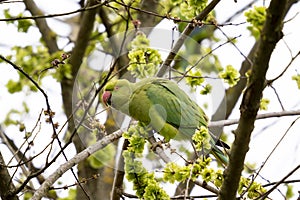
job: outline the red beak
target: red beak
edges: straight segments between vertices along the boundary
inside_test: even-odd
[[[105,105],[111,105],[111,92],[109,91],[104,91],[103,96],[102,94],[102,99]]]

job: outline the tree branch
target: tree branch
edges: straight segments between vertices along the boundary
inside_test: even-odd
[[[121,196],[123,189],[123,181],[125,174],[124,165],[125,165],[123,156],[121,154],[117,164],[116,173],[115,173],[113,185],[112,190],[111,200],[119,200]],[[123,143],[122,152],[128,148],[129,142],[126,138]]]
[[[15,185],[14,187],[12,180],[11,182],[11,176],[10,176],[5,164],[1,151],[0,154],[0,189],[1,187],[0,193],[1,199],[5,200],[6,199],[13,200],[17,200],[19,199],[17,195],[17,194],[14,193],[15,189]]]
[[[81,65],[87,47],[89,43],[90,37],[93,29],[95,18],[95,16],[97,11],[98,10],[94,9],[83,13],[82,15],[82,19],[80,23],[80,28],[75,45],[73,49],[70,57],[69,62],[72,66],[72,76],[75,78]],[[64,78],[61,83],[64,108],[67,116],[71,116],[72,114],[72,96],[74,80],[76,79],[69,80],[71,79]],[[94,0],[89,2],[88,7],[92,6],[97,3]],[[75,127],[72,123],[68,126],[72,129],[71,130]]]
[[[69,62],[72,66],[72,73],[75,77],[80,67],[87,47],[89,43],[92,31],[94,26],[95,18],[97,11],[97,9],[92,9],[87,12],[83,12],[82,19],[80,23],[80,30],[77,37],[74,48],[73,48],[71,56]],[[92,6],[97,5],[97,1],[95,0],[91,0],[87,6],[89,7]]]
[[[51,30],[46,21],[46,19],[40,18],[35,18],[35,21],[37,26],[39,30],[42,35],[43,40],[45,41],[46,45],[49,49],[50,54],[51,54],[58,51],[59,50],[56,39],[56,34]],[[36,15],[40,15],[42,12],[37,6],[33,0],[27,0],[23,1],[25,5],[27,10],[34,16]]]
[[[86,7],[75,10],[68,12],[52,14],[49,14],[45,15],[40,12],[39,12],[35,15],[31,16],[21,16],[8,18],[2,19],[0,19],[0,21],[6,21],[4,22],[10,21],[14,21],[28,19],[34,19],[32,20],[41,19],[50,18],[59,17],[63,16],[70,15],[87,11],[91,10],[96,9],[104,4],[108,3],[104,1],[103,3],[94,5],[92,6],[86,6]],[[41,11],[38,9],[37,9],[36,11]],[[11,0],[10,3],[13,3]],[[19,2],[23,2],[25,1],[21,1]]]
[[[294,173],[299,169],[300,169],[300,165],[297,166],[290,172],[279,181],[269,190],[264,194],[260,197],[256,199],[262,199],[260,200],[266,199],[268,195],[272,192],[281,184]]]
[[[273,112],[261,114],[259,114],[256,116],[256,120],[261,119],[271,118],[276,117],[280,117],[289,116],[300,115],[300,110],[291,110],[293,111],[289,111]],[[239,123],[239,119],[229,119],[227,120],[212,121],[209,123],[209,127],[220,127],[232,125],[237,124]]]
[[[212,0],[209,5],[207,5],[203,11],[197,16],[196,16],[195,20],[191,21],[185,28],[183,32],[178,40],[163,63],[157,74],[157,77],[162,77],[165,73],[169,67],[171,63],[174,59],[176,55],[179,51],[187,37],[193,31],[194,27],[195,27],[193,22],[196,20],[198,21],[202,21],[214,8],[221,0]]]
[[[95,19],[95,16],[97,11],[96,9],[92,9],[82,14],[82,19],[80,24],[80,28],[75,45],[73,49],[70,57],[69,62],[72,66],[72,76],[75,78],[80,68],[86,49],[88,45],[93,28]],[[63,103],[66,115],[67,116],[73,116],[72,113],[72,100],[74,81],[76,79],[69,79],[65,77],[62,81],[61,83],[62,91]],[[72,133],[74,129],[75,131],[75,125],[73,120],[69,120],[68,128]],[[94,6],[95,3],[96,5],[96,0],[91,0],[93,1],[89,1],[89,3],[86,7]],[[78,152],[82,149],[75,145]],[[78,141],[78,144],[80,144],[80,141]],[[78,137],[77,139],[80,140]],[[76,140],[76,136],[75,139]]]
[[[60,166],[55,172],[50,175],[38,189],[34,194],[34,195],[31,200],[38,200],[42,198],[48,191],[53,184],[68,170],[94,153],[99,150],[104,148],[105,147],[109,144],[118,139],[122,136],[122,131],[119,130],[105,137],[98,141],[94,144],[88,147],[76,155],[71,159],[65,163]]]
[[[249,84],[244,94],[240,108],[240,120],[237,128],[235,132],[235,139],[231,149],[231,153],[229,156],[229,164],[227,168],[224,172],[224,181],[220,190],[219,197],[220,200],[228,200],[235,199],[242,170],[243,170],[245,156],[249,149],[250,136],[254,128],[254,124],[259,107],[263,89],[265,88],[266,80],[265,76],[268,69],[271,55],[277,43],[282,37],[282,27],[284,16],[286,12],[287,0],[272,0],[268,9],[267,10],[267,14],[263,29],[261,33],[260,41],[253,62],[253,69],[249,79]]]

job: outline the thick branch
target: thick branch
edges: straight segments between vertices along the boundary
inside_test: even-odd
[[[118,165],[116,165],[117,167],[114,179],[112,191],[111,200],[118,200],[121,198],[121,194],[123,190],[123,180],[125,175],[124,166],[125,165],[123,156],[121,155],[118,161]],[[126,150],[129,144],[129,141],[126,139],[125,139],[123,144],[122,151],[123,153],[123,150]]]
[[[72,116],[72,103],[74,103],[72,98],[73,94],[73,89],[75,77],[76,77],[81,65],[86,52],[87,47],[88,47],[91,35],[93,30],[97,9],[93,9],[82,13],[81,14],[80,28],[77,36],[74,48],[72,50],[70,58],[69,63],[72,67],[72,74],[73,78],[71,79],[64,77],[61,83],[62,91],[63,103],[66,115],[68,116]],[[97,187],[90,187],[90,181],[83,187],[80,183],[78,186],[77,195],[76,199],[80,199],[88,197],[89,198],[93,197]],[[95,170],[92,169],[87,166],[84,170],[78,169],[78,177],[89,177],[93,175]],[[77,152],[81,151],[85,148],[81,140],[76,133],[73,138],[73,142],[75,146]],[[74,120],[71,119],[68,124],[68,130],[71,132],[77,132],[77,129],[75,127]],[[91,7],[97,4],[98,1],[94,0],[89,0],[87,6],[87,7]],[[95,173],[99,173],[98,171]]]
[[[53,53],[59,50],[56,39],[56,34],[51,30],[46,21],[46,19],[42,18],[38,19],[35,19],[36,24],[39,30],[42,35],[43,40],[45,41],[46,45],[49,49],[49,53]],[[43,12],[37,7],[37,6],[33,0],[25,0],[24,3],[26,7],[26,9],[30,12],[32,16],[39,15]]]
[[[224,173],[224,180],[219,195],[219,199],[224,200],[230,200],[235,199],[241,174],[244,164],[244,160],[249,148],[250,137],[254,128],[254,124],[259,107],[263,89],[265,88],[266,81],[265,76],[269,66],[269,61],[272,53],[277,43],[282,37],[282,24],[286,10],[287,0],[272,0],[268,9],[265,23],[261,35],[259,45],[253,61],[253,69],[249,79],[249,84],[243,96],[243,99],[240,108],[240,120],[235,135],[236,137],[232,146],[229,158],[229,164]]]
[[[75,78],[81,65],[87,47],[89,43],[90,37],[92,32],[95,19],[95,16],[97,11],[98,10],[94,9],[82,13],[82,18],[79,31],[75,45],[72,51],[71,58],[70,56],[69,62],[72,66],[72,74]],[[74,80],[76,79],[72,79],[64,78],[61,83],[64,108],[67,116],[72,116],[72,96]],[[71,133],[75,126],[73,120],[70,120],[69,127],[69,131],[70,129]],[[94,1],[90,1],[88,7],[93,5],[97,3]]]
[[[91,155],[97,151],[104,148],[105,147],[122,136],[122,131],[119,130],[109,135],[98,141],[94,144],[85,149],[81,152],[76,155],[71,159],[65,163],[60,166],[55,172],[48,177],[40,187],[34,194],[34,195],[31,200],[36,200],[40,199],[47,194],[47,193],[50,188],[66,171],[70,169],[75,165],[84,160]]]
[[[11,178],[7,169],[5,166],[4,160],[1,151],[0,154],[0,189],[1,187],[0,192],[1,199],[6,200],[18,200],[18,197],[15,193],[12,197],[11,194],[15,191],[15,187],[12,182],[12,178]]]
[[[75,77],[82,63],[82,60],[85,54],[86,49],[89,43],[91,34],[94,26],[95,17],[97,12],[97,9],[93,9],[86,12],[82,13],[82,19],[80,23],[80,30],[77,37],[74,48],[73,48],[71,57],[70,58],[69,62],[72,66],[72,73]],[[87,6],[89,7],[95,5],[97,1],[95,0],[91,0]]]

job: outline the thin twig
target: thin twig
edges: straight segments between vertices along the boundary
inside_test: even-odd
[[[269,190],[261,196],[256,199],[256,200],[261,199],[261,200],[266,199],[268,195],[272,192],[281,184],[289,177],[299,169],[300,169],[300,165],[297,166],[290,172],[279,181]]]
[[[181,79],[178,80],[178,82],[182,80],[183,78],[187,76],[188,73],[200,63],[203,59],[212,54],[212,52],[213,52],[223,46],[229,43],[233,43],[232,41],[241,36],[240,34],[239,36],[237,36],[233,38],[230,39],[229,37],[228,40],[214,48],[204,55],[198,60],[197,59],[196,63],[183,73],[183,77],[182,75]],[[240,53],[242,54],[241,51]]]
[[[281,107],[283,111],[284,109],[285,111],[285,109],[279,95],[277,92],[276,88],[272,85],[269,86],[273,89],[273,90]]]
[[[277,112],[273,112],[262,114],[258,114],[256,117],[256,119],[263,119],[277,117],[291,116],[300,115],[300,110],[293,110],[291,111],[285,111]],[[229,120],[225,120],[213,121],[209,123],[209,127],[219,127],[232,125],[237,124],[239,123],[239,119],[227,119]]]
[[[18,20],[31,19],[36,20],[34,19],[49,18],[59,17],[63,16],[70,15],[87,11],[96,9],[107,3],[105,0],[103,3],[94,5],[83,8],[78,9],[73,11],[61,13],[53,14],[44,15],[26,16],[14,17],[2,19],[0,19],[0,21],[14,21]]]
[[[295,183],[299,183],[300,181],[299,179],[294,179],[296,180],[289,180],[281,182],[281,184],[288,184]],[[269,183],[262,185],[264,188],[267,187],[272,186],[278,183],[279,182],[273,182]]]
[[[279,145],[283,140],[286,136],[289,131],[296,122],[300,117],[299,117],[295,119],[290,125],[283,135],[274,147],[265,160],[258,170],[255,175],[251,181],[251,182],[247,188],[241,195],[241,197],[248,191],[261,171],[264,167],[268,161],[269,159],[275,151]]]
[[[268,80],[268,84],[271,84],[278,79],[284,75],[284,74],[287,70],[292,64],[296,58],[300,55],[300,51],[293,57],[292,57],[290,61],[283,71],[276,77],[270,80]]]

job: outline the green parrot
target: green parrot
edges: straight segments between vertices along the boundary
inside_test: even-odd
[[[150,125],[154,130],[164,137],[166,143],[179,134],[183,134],[185,138],[191,139],[197,128],[198,130],[201,126],[208,127],[208,118],[204,112],[183,90],[178,87],[177,83],[167,79],[159,78],[146,78],[136,83],[132,83],[125,79],[114,80],[106,84],[102,97],[103,103],[108,106],[110,106],[139,121],[146,125]],[[211,139],[212,153],[216,158],[216,159],[227,165],[227,158],[219,148],[213,144],[215,144],[214,139]],[[230,148],[227,144],[217,139],[216,144],[226,148]]]

